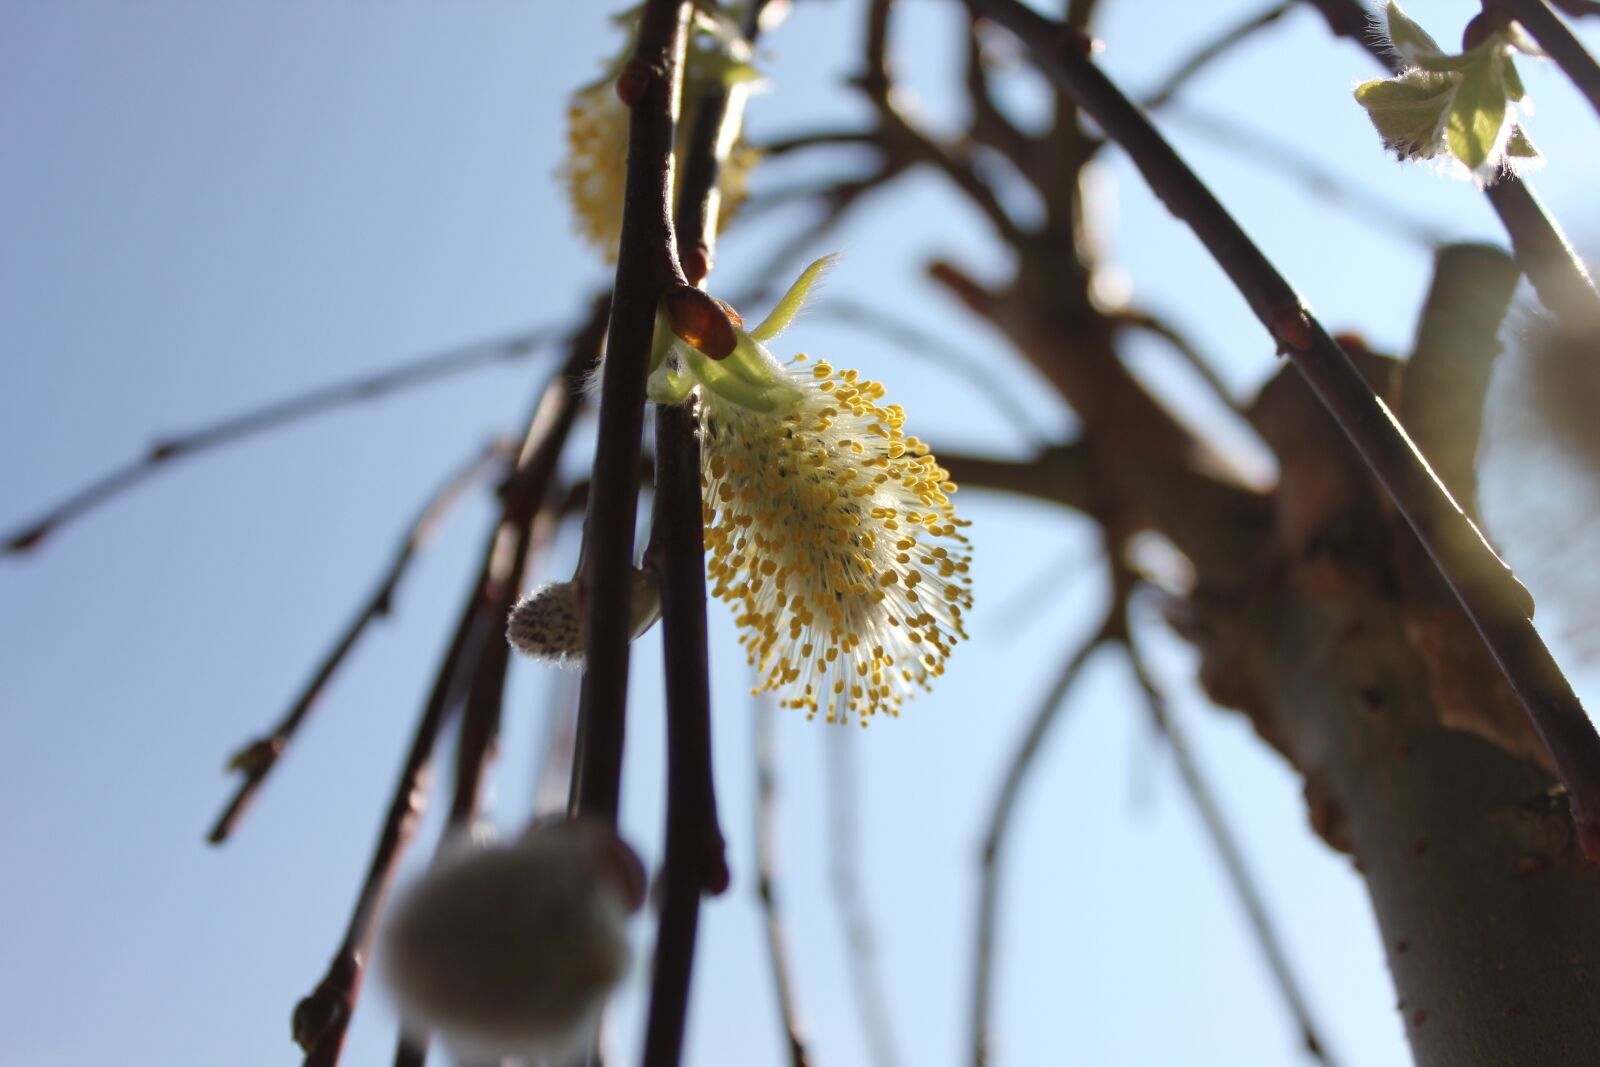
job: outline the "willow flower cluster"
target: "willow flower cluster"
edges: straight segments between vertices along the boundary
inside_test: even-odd
[[[950,499],[957,488],[923,442],[904,432],[905,413],[899,405],[885,403],[882,385],[804,355],[782,365],[764,347],[791,321],[830,259],[811,265],[764,323],[749,332],[735,325],[736,345],[724,359],[714,360],[690,344],[675,342],[652,377],[652,396],[660,402],[679,402],[694,392],[702,437],[705,526],[712,594],[734,605],[749,660],[759,669],[763,689],[779,691],[785,704],[832,722],[866,722],[879,713],[897,716],[904,700],[942,674],[953,646],[966,637],[962,614],[971,607],[970,544]]]
[[[603,76],[573,92],[567,111],[568,151],[556,175],[567,192],[578,234],[608,262],[615,262],[619,246],[630,114],[614,87],[634,46],[631,35],[624,49],[607,66]],[[681,140],[693,126],[692,111],[707,89],[716,85],[745,85],[758,79],[741,34],[712,13],[697,8],[684,64],[684,98],[686,110],[677,126],[680,134],[679,155],[686,149]],[[750,174],[760,159],[760,152],[736,137],[718,172],[719,225],[727,225],[746,198]]]

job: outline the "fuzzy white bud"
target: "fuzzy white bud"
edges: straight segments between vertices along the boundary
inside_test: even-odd
[[[477,1061],[514,1057],[556,1065],[575,1061],[594,1040],[605,999],[630,966],[625,920],[643,903],[644,874],[638,859],[608,825],[596,819],[537,825],[511,846],[476,849],[444,860],[397,901],[385,928],[379,962],[408,1031],[436,1033],[459,1058]]]

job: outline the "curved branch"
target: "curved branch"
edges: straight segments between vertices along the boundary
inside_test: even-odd
[[[1297,5],[1298,0],[1282,0],[1272,6],[1228,28],[1197,50],[1179,65],[1152,94],[1143,101],[1142,107],[1153,111],[1168,103],[1185,85],[1212,63],[1247,41],[1255,34],[1273,25]]]
[[[419,358],[376,373],[363,375],[282,399],[194,429],[160,437],[143,456],[118,466],[11,531],[0,535],[0,556],[31,550],[60,527],[135,487],[170,462],[285,426],[337,408],[428,383],[447,376],[488,364],[523,358],[546,346],[555,331],[549,328],[537,328]]]
[[[1586,97],[1596,114],[1600,116],[1600,66],[1567,27],[1550,10],[1542,0],[1487,0],[1485,7],[1499,9],[1512,17],[1525,28],[1543,50],[1558,66],[1579,91]]]
[[[1086,47],[1064,37],[1060,27],[1014,0],[966,0],[1020,36],[1039,66],[1120,144],[1167,207],[1194,231],[1345,433],[1410,525],[1467,613],[1545,743],[1572,798],[1572,813],[1589,856],[1600,860],[1600,736],[1530,620],[1532,606],[1525,591],[1440,483],[1399,423],[1277,270],[1142,114],[1094,64]]]

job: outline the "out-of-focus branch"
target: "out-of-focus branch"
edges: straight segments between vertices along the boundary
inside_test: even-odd
[[[1600,116],[1600,66],[1582,44],[1542,0],[1485,0],[1484,7],[1502,11],[1519,22],[1588,100],[1596,114]]]
[[[1417,217],[1409,210],[1375,191],[1356,187],[1319,160],[1288,141],[1215,113],[1197,110],[1180,103],[1169,105],[1164,113],[1175,122],[1257,164],[1301,185],[1307,192],[1387,235],[1430,248],[1447,241],[1445,233]]]
[[[411,562],[464,491],[483,474],[490,462],[503,450],[496,444],[481,450],[434,491],[409,528],[387,572],[314,673],[283,719],[268,734],[244,746],[232,757],[228,766],[244,775],[234,795],[208,834],[208,842],[218,846],[226,841],[342,663],[371,622],[391,612],[394,595]]]
[[[421,819],[427,801],[429,770],[434,747],[446,722],[458,707],[465,684],[463,665],[477,659],[486,641],[500,639],[499,627],[491,624],[482,611],[489,585],[496,579],[494,561],[490,555],[470,588],[454,636],[442,662],[417,727],[379,835],[377,845],[342,942],[318,987],[295,1007],[292,1029],[294,1038],[306,1053],[305,1067],[332,1067],[337,1063],[361,987],[372,940],[383,905],[400,860]]]
[[[768,955],[773,974],[774,990],[791,1067],[810,1067],[810,1060],[797,1007],[778,888],[777,840],[775,811],[777,800],[777,770],[775,730],[775,710],[767,703],[756,701],[752,710],[755,718],[754,737],[756,784],[754,800],[755,847],[757,880],[756,891],[763,915]]]
[[[1485,398],[1493,368],[1502,351],[1499,333],[1521,274],[1508,254],[1494,246],[1469,244],[1444,246],[1436,255],[1434,276],[1421,316],[1411,357],[1404,365],[1400,396],[1405,420],[1438,475],[1470,515],[1476,513],[1477,486],[1476,467]]]
[[[1131,309],[1113,313],[1110,317],[1120,325],[1150,333],[1164,341],[1202,378],[1217,399],[1230,409],[1237,410],[1238,405],[1210,363],[1188,339],[1183,333],[1159,317],[1147,312]]]
[[[1084,43],[1064,37],[1060,27],[1014,0],[967,0],[969,6],[990,16],[1019,36],[1042,69],[1078,102],[1127,153],[1168,209],[1191,227],[1331,413],[1413,529],[1466,611],[1549,749],[1572,799],[1572,812],[1587,853],[1600,860],[1600,737],[1530,620],[1530,598],[1433,474],[1396,419],[1271,263],[1141,113],[1094,64]]]
[[[1066,696],[1093,653],[1108,641],[1119,639],[1122,626],[1121,604],[1114,603],[1098,629],[1067,658],[1062,670],[1039,705],[1005,771],[988,822],[981,855],[981,882],[978,906],[972,993],[972,1061],[975,1067],[983,1067],[990,1062],[991,1043],[990,1024],[1000,886],[1000,856],[1020,792],[1048,732],[1058,717]]]
[[[319,985],[295,1008],[292,1034],[306,1053],[305,1067],[333,1067],[338,1061],[363,980],[372,938],[394,875],[426,807],[431,758],[442,729],[463,703],[478,705],[480,716],[498,710],[505,678],[504,664],[490,648],[492,644],[505,645],[504,624],[527,558],[531,525],[540,502],[549,494],[556,464],[575,417],[583,379],[599,354],[608,303],[597,301],[589,322],[573,338],[565,366],[544,391],[526,432],[518,468],[501,487],[502,513],[483,550],[479,570],[469,588],[454,635],[439,668],[398,781],[365,878],[343,940]]]
[[[1517,261],[1547,308],[1580,328],[1600,321],[1600,296],[1587,270],[1553,219],[1548,216],[1530,188],[1516,177],[1504,177],[1484,190],[1507,232]],[[1398,73],[1404,65],[1400,58],[1372,35],[1368,11],[1359,0],[1303,0],[1320,10],[1334,34],[1355,40],[1391,73]]]
[[[173,461],[291,424],[323,412],[423,384],[479,366],[527,357],[546,345],[555,331],[538,327],[500,338],[434,354],[384,370],[289,397],[199,428],[161,437],[142,457],[119,466],[12,531],[0,535],[0,556],[33,549],[60,527],[138,485]]]
[[[874,1067],[896,1067],[900,1063],[872,923],[859,883],[860,850],[856,821],[862,810],[858,798],[858,777],[854,761],[855,736],[841,725],[829,731],[827,755],[828,782],[826,787],[829,833],[829,879],[835,905],[844,931],[853,997]]]
[[[1152,94],[1145,99],[1142,106],[1153,111],[1165,105],[1190,81],[1212,63],[1246,42],[1257,33],[1275,24],[1297,4],[1298,0],[1283,0],[1229,27],[1198,49],[1181,63]]]
[[[1250,926],[1308,1053],[1329,1067],[1336,1067],[1337,1062],[1316,1027],[1303,989],[1269,915],[1264,897],[1210,784],[1194,755],[1184,732],[1167,708],[1165,698],[1155,683],[1132,637],[1123,642],[1129,664],[1155,725],[1168,742],[1182,783],[1201,819],[1229,883],[1244,910]]]
[[[689,4],[684,0],[647,0],[640,17],[634,53],[619,79],[618,90],[632,110],[620,244],[603,377],[593,483],[585,525],[582,580],[585,669],[580,698],[578,758],[571,806],[574,814],[590,814],[615,821],[619,804],[630,654],[630,599],[646,379],[658,305],[668,287],[684,284],[671,217],[676,101],[680,90]]]
[[[1047,436],[991,369],[984,367],[967,352],[906,320],[885,313],[881,308],[845,298],[831,297],[817,302],[814,314],[846,323],[863,331],[873,333],[916,355],[919,359],[940,367],[959,377],[975,392],[991,402],[997,412],[1031,444],[1040,445],[1045,443]]]

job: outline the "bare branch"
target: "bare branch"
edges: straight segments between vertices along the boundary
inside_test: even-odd
[[[987,14],[1020,36],[1042,69],[1075,98],[1122,147],[1170,210],[1193,229],[1344,431],[1411,526],[1468,614],[1547,746],[1572,797],[1572,811],[1587,853],[1600,860],[1600,737],[1530,620],[1532,601],[1429,468],[1396,419],[1286,281],[1164,139],[1091,60],[1087,46],[1064,36],[1061,28],[1014,0],[967,0],[970,6]]]
[[[961,378],[978,394],[988,400],[1012,427],[1016,428],[1031,445],[1043,445],[1050,437],[1002,384],[992,370],[981,365],[967,352],[906,320],[897,318],[874,306],[844,298],[830,298],[816,302],[814,313],[820,317],[832,318],[867,332],[874,333],[926,361],[942,368]]]
[[[872,921],[859,884],[860,847],[855,824],[861,810],[858,799],[858,778],[854,761],[854,738],[842,717],[837,728],[829,730],[827,754],[827,802],[830,846],[829,857],[830,885],[845,937],[851,985],[860,1022],[868,1040],[871,1062],[877,1067],[896,1067],[900,1063],[883,978],[880,970]]]
[[[1158,109],[1170,101],[1185,85],[1212,63],[1249,40],[1252,36],[1274,24],[1297,5],[1297,0],[1284,0],[1227,28],[1188,57],[1171,73],[1158,89],[1143,101],[1143,107],[1152,111]]]
[[[1554,220],[1548,216],[1530,188],[1516,177],[1506,177],[1487,187],[1486,194],[1509,234],[1515,258],[1547,308],[1579,327],[1600,321],[1600,296],[1586,268]],[[1402,60],[1371,34],[1367,10],[1359,0],[1303,0],[1320,10],[1334,33],[1355,40],[1391,73],[1399,73],[1403,66]]]
[[[1342,210],[1384,234],[1431,248],[1449,240],[1444,232],[1415,217],[1410,210],[1375,191],[1356,187],[1323,163],[1287,140],[1242,124],[1223,115],[1199,110],[1180,103],[1167,106],[1166,113],[1176,123],[1300,184],[1309,193]]]
[[[630,653],[629,604],[638,498],[637,480],[643,425],[646,377],[659,300],[669,287],[686,283],[678,261],[671,215],[676,99],[679,95],[689,4],[684,0],[647,0],[640,17],[634,54],[622,76],[632,109],[621,237],[603,377],[593,483],[585,525],[582,573],[585,668],[581,692],[577,769],[571,806],[573,813],[592,814],[615,821],[619,803]]]
[[[775,729],[775,709],[767,702],[753,701],[756,785],[754,801],[755,846],[757,883],[756,888],[764,920],[768,955],[773,974],[775,994],[791,1067],[810,1067],[810,1060],[797,1007],[779,896],[775,808],[777,801],[777,771]]]
[[[1485,9],[1497,9],[1513,18],[1524,27],[1548,56],[1555,62],[1589,102],[1596,114],[1600,116],[1600,66],[1572,33],[1542,0],[1485,0]]]
[[[1123,641],[1128,661],[1154,723],[1170,745],[1181,781],[1203,823],[1229,883],[1238,898],[1284,1002],[1299,1029],[1307,1052],[1329,1067],[1338,1065],[1315,1025],[1302,987],[1269,915],[1264,897],[1210,784],[1197,761],[1180,726],[1170,714],[1163,695],[1154,682],[1135,643],[1130,639]]]
[[[62,526],[140,484],[170,462],[297,422],[330,410],[424,384],[487,364],[525,358],[547,345],[556,331],[549,328],[538,328],[438,353],[383,370],[288,397],[197,428],[159,438],[145,455],[111,470],[14,530],[0,536],[0,556],[31,550]]]
[[[981,883],[978,908],[972,995],[972,1054],[974,1067],[983,1067],[990,1062],[990,1024],[1000,885],[1000,856],[1020,791],[1035,762],[1045,736],[1058,717],[1065,698],[1092,654],[1108,641],[1115,639],[1122,626],[1121,605],[1114,602],[1101,626],[1069,656],[1057,678],[1038,707],[1006,769],[989,818],[981,858]]]
[[[1231,410],[1238,410],[1238,405],[1210,363],[1183,334],[1164,320],[1150,313],[1131,309],[1113,313],[1110,318],[1118,324],[1147,332],[1165,341],[1206,383],[1216,398]]]
[[[397,588],[419,549],[424,546],[458,499],[503,450],[495,444],[476,452],[469,462],[451,474],[443,484],[434,491],[408,529],[387,572],[314,673],[283,719],[268,733],[244,746],[230,759],[229,767],[245,775],[234,795],[208,834],[208,842],[218,846],[227,840],[329,682],[371,622],[390,613]]]

